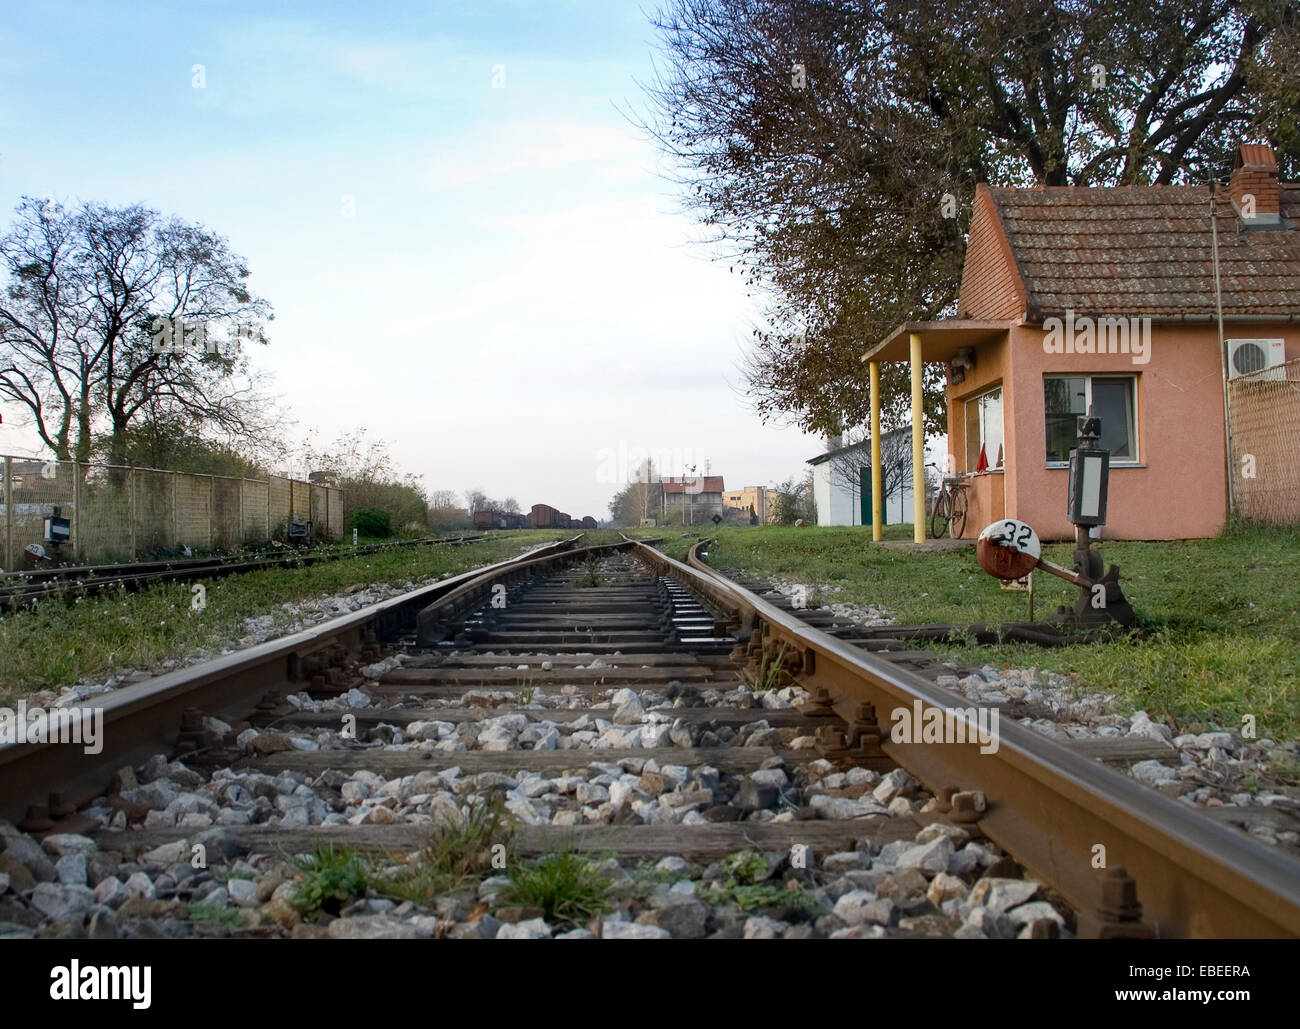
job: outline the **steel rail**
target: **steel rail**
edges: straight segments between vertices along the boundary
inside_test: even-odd
[[[805,687],[826,687],[838,714],[861,725],[862,702],[874,705],[882,752],[941,796],[954,789],[983,792],[987,807],[977,818],[977,828],[1058,891],[1078,911],[1080,935],[1135,936],[1147,929],[1157,937],[1264,938],[1300,936],[1300,865],[1279,852],[1013,722],[999,724],[997,751],[982,754],[979,741],[964,743],[893,742],[889,722],[896,712],[932,709],[974,713],[977,704],[812,627],[727,579],[702,560],[703,542],[692,547],[685,565],[655,551],[648,559],[681,578],[688,576],[731,612],[739,629],[760,632],[764,652],[771,658],[784,644]],[[1113,873],[1120,865],[1136,885],[1142,927],[1123,911],[1130,886]],[[751,636],[751,655],[759,646]]]
[[[138,764],[176,742],[183,711],[194,706],[208,713],[244,712],[268,690],[281,690],[296,677],[304,660],[339,646],[358,647],[369,628],[382,633],[410,625],[418,611],[477,579],[501,575],[520,562],[529,562],[548,552],[568,551],[580,538],[581,534],[524,555],[455,575],[282,638],[190,666],[92,698],[71,710],[102,713],[101,751],[88,755],[79,743],[0,743],[0,817],[18,821],[32,802],[43,799],[46,792],[61,792],[65,802],[78,807],[101,794],[113,772],[127,764]]]

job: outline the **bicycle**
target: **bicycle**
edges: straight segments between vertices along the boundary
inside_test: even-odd
[[[961,538],[964,531],[968,507],[966,492],[969,488],[968,476],[957,474],[947,474],[942,477],[934,498],[930,523],[932,538]]]

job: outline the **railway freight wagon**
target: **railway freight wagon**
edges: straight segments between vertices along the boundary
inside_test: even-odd
[[[518,513],[480,511],[474,513],[473,522],[475,530],[504,529],[522,529],[528,527],[529,522],[528,516]]]
[[[567,513],[561,512],[545,504],[535,504],[531,509],[529,517],[529,525],[533,528],[555,528],[566,529],[570,527],[571,518]]]
[[[593,516],[584,516],[581,521],[581,528],[588,530],[593,530],[597,528],[597,523]]]

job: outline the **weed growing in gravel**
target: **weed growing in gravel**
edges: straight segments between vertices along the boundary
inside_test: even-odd
[[[517,700],[520,705],[527,705],[531,703],[535,696],[537,688],[537,684],[530,678],[522,679],[517,683]]]
[[[727,876],[724,880],[698,883],[696,889],[701,898],[713,905],[733,903],[745,912],[777,907],[792,908],[811,913],[819,909],[817,901],[795,884],[776,883],[764,881],[768,872],[767,859],[758,851],[735,852],[722,860],[721,867]]]
[[[189,903],[186,908],[189,919],[194,922],[203,922],[214,923],[229,928],[235,928],[240,926],[242,922],[238,909],[205,903]]]
[[[405,863],[395,872],[371,874],[370,883],[377,892],[392,899],[427,903],[441,893],[456,889],[501,868],[514,828],[514,821],[507,816],[502,801],[498,800],[476,806],[460,822],[440,821],[436,823],[417,860]]]
[[[548,922],[567,927],[581,924],[606,910],[609,881],[598,872],[596,864],[590,857],[571,851],[546,856],[535,861],[516,864],[509,872],[510,883],[498,897],[498,904],[514,904],[541,908]]]
[[[757,675],[752,677],[745,671],[741,671],[741,680],[752,693],[780,689],[783,669],[783,664],[786,652],[786,647],[783,643],[775,660],[769,662],[765,656],[761,659]]]
[[[629,870],[629,876],[635,883],[653,883],[670,884],[680,881],[684,878],[683,873],[657,869],[655,860],[642,860]]]
[[[575,585],[579,588],[594,588],[602,586],[598,563],[593,560],[588,560],[585,564],[585,570],[583,576],[578,579]]]
[[[369,876],[369,862],[364,856],[351,848],[344,847],[337,850],[331,845],[318,847],[313,855],[305,859],[296,859],[295,863],[302,873],[302,880],[295,894],[295,902],[305,908],[305,917],[313,921],[323,912],[336,915],[346,903],[365,895]]]

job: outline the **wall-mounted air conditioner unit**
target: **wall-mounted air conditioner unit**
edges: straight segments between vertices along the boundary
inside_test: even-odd
[[[1280,367],[1285,361],[1284,341],[1280,339],[1230,339],[1225,342],[1228,349],[1229,379],[1253,373],[1263,373],[1254,375],[1254,379],[1284,379],[1284,370]]]

